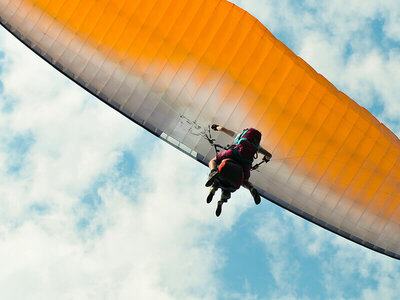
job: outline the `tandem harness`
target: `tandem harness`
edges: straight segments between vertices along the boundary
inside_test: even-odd
[[[247,133],[248,129],[243,130],[243,132],[237,137],[233,143],[234,144],[223,146],[221,145],[216,143],[216,139],[212,138],[211,130],[211,126],[209,124],[208,129],[208,133],[204,134],[205,137],[208,141],[214,148],[217,157],[222,148],[224,150],[234,149],[243,141],[247,140],[248,139],[242,137]],[[259,166],[266,162],[267,161],[263,160],[262,161],[252,166],[250,170],[255,170],[259,168]],[[258,148],[258,145],[251,143],[254,147]],[[243,161],[241,162],[250,163],[252,162]],[[257,153],[255,159],[258,157]]]

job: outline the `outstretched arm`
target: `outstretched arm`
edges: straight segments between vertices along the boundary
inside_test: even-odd
[[[270,160],[272,156],[272,154],[270,153],[262,147],[260,145],[258,151],[258,152],[262,154],[266,157],[267,160]]]
[[[228,135],[232,137],[233,137],[237,134],[235,132],[228,129],[220,125],[213,124],[212,127],[212,129],[217,131],[221,131]]]

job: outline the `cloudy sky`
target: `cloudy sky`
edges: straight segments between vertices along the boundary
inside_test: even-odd
[[[208,173],[206,168],[151,135],[88,94],[54,70],[0,27],[0,294],[2,299],[241,299],[249,300],[280,299],[399,299],[400,262],[352,243],[287,212],[267,201],[255,206],[248,191],[237,191],[226,206],[220,219],[215,217],[215,203],[208,205],[204,202],[208,191],[203,185]],[[400,3],[396,0],[378,1],[370,0],[315,0],[295,1],[239,0],[234,2],[254,15],[269,28],[271,32],[339,88],[369,110],[399,136],[400,130]]]

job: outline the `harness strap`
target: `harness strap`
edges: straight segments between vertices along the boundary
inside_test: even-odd
[[[222,149],[226,150],[231,149],[232,145],[228,145],[225,147],[215,143],[215,139],[212,138],[211,134],[210,125],[208,128],[208,136],[206,131],[204,134],[204,136],[208,141],[214,148],[216,155],[217,156],[220,151],[220,149]]]

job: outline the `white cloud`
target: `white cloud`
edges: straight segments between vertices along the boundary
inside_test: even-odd
[[[392,0],[390,1],[386,1],[382,3],[380,3],[381,7],[381,12],[385,17],[385,21],[383,29],[385,33],[389,38],[395,40],[393,41],[399,42],[400,40],[400,25],[398,21],[400,17],[400,4],[398,1]]]
[[[325,276],[324,281],[326,287],[329,287],[329,293],[335,298],[342,297],[347,298],[345,292],[347,287],[353,286],[354,291],[358,291],[360,295],[353,298],[374,299],[397,299],[400,292],[396,279],[400,276],[400,270],[396,261],[377,253],[359,247],[344,239],[336,238],[326,245],[333,248],[334,254],[331,259],[323,264],[323,269]]]
[[[59,205],[73,206],[77,196],[91,184],[101,172],[104,172],[116,162],[120,154],[120,150],[116,147],[126,148],[139,131],[126,120],[120,117],[116,117],[117,113],[103,107],[98,102],[91,99],[84,93],[43,62],[12,37],[5,40],[4,48],[7,52],[9,61],[2,79],[5,87],[4,94],[9,98],[16,99],[11,112],[2,114],[2,121],[1,132],[4,139],[20,134],[32,134],[32,144],[28,153],[26,153],[22,172],[24,176],[20,180],[10,177],[8,173],[3,171],[0,175],[4,185],[0,186],[3,201],[9,201],[19,195],[19,201],[15,203],[13,207],[14,212],[8,215],[12,219],[29,205],[28,201],[38,201],[48,203],[53,203],[55,199],[63,199]],[[5,149],[3,155],[10,156],[12,149]],[[14,185],[15,191],[9,188]]]
[[[297,261],[289,259],[291,255],[287,246],[290,241],[292,227],[286,225],[278,216],[271,212],[269,212],[266,216],[262,216],[259,221],[260,223],[258,228],[255,233],[255,234],[265,248],[265,258],[268,262],[270,270],[276,284],[276,288],[270,293],[269,297],[275,299],[294,299],[299,297],[296,296],[298,273],[299,266]]]
[[[315,293],[324,298],[337,299],[361,298],[366,299],[395,299],[400,292],[399,286],[396,282],[400,275],[400,269],[397,261],[393,259],[367,249],[316,226],[291,214],[287,213],[280,217],[271,213],[263,219],[256,233],[257,237],[264,246],[266,257],[277,285],[274,296],[276,298],[289,295],[293,295],[299,298],[299,293],[304,282],[313,281]],[[302,260],[313,262],[309,267],[301,265]],[[308,279],[304,278],[305,274],[312,274]]]

